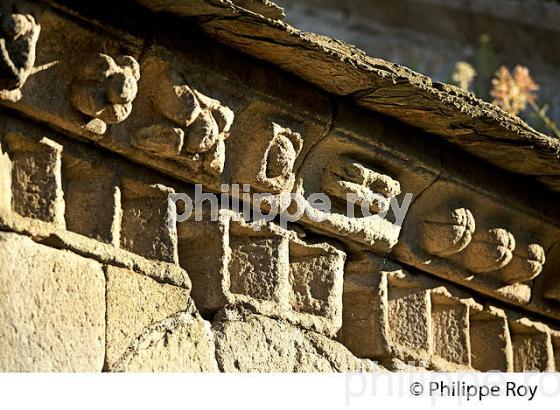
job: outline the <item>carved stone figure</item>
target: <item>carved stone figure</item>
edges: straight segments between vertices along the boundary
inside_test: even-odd
[[[40,32],[40,26],[31,14],[13,14],[0,9],[0,100],[7,100],[12,102],[16,102],[22,97],[21,89],[30,74],[32,73],[35,62],[35,48]]]
[[[272,137],[266,149],[259,168],[256,178],[258,183],[263,189],[268,188],[273,191],[290,190],[293,185],[295,176],[293,172],[293,168],[297,157],[301,151],[303,145],[303,141],[300,134],[273,122],[268,129],[272,133]]]
[[[101,121],[105,124],[94,121],[99,125],[98,132],[103,134],[106,124],[113,124],[121,122],[128,117],[132,109],[132,103],[137,93],[137,83],[140,78],[140,68],[136,60],[130,56],[120,56],[116,60],[105,54],[97,54],[92,60],[83,66],[74,80],[71,89],[71,101],[75,108],[92,119]]]
[[[184,156],[190,156],[201,162],[204,169],[211,174],[216,175],[222,173],[225,160],[225,150],[224,141],[229,135],[229,131],[234,119],[234,114],[232,110],[222,105],[219,101],[209,97],[189,86],[183,75],[159,61],[152,60],[146,65],[145,74],[150,77],[147,91],[150,96],[153,110],[162,117],[158,123],[141,128],[133,138],[132,144],[138,148],[149,151],[157,155],[174,158]]]

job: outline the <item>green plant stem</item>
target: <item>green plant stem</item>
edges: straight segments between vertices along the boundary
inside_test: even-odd
[[[543,113],[541,108],[533,101],[529,100],[528,102],[531,107],[543,122],[547,128],[551,130],[555,136],[555,137],[560,139],[560,131],[555,123],[544,113]]]

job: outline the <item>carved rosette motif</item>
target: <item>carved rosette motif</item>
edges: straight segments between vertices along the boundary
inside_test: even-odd
[[[33,70],[35,62],[36,46],[40,32],[40,26],[32,15],[26,14],[13,13],[0,9],[0,100],[16,102],[22,98],[21,89],[29,76]]]
[[[471,271],[477,273],[482,273],[495,271],[505,266],[511,261],[516,244],[515,239],[510,232],[502,228],[493,228],[476,234],[472,243],[465,251],[465,265]]]
[[[433,214],[421,223],[420,232],[421,232],[420,239],[425,249],[431,254],[443,257],[453,255],[463,250],[471,242],[472,236],[475,230],[475,220],[470,210],[465,208],[456,208],[450,212]]]
[[[91,119],[85,128],[102,135],[106,130],[107,124],[114,124],[124,121],[130,114],[132,110],[132,103],[136,96],[138,90],[137,83],[140,78],[140,68],[138,63],[132,56],[120,56],[115,59],[105,54],[97,54],[86,64],[80,69],[71,86],[70,95],[71,102],[75,108]]]

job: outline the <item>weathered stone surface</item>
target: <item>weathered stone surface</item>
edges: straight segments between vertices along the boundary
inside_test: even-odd
[[[392,342],[410,352],[414,354],[418,354],[422,357],[428,357],[432,354],[433,343],[430,317],[431,307],[429,299],[430,295],[428,291],[424,289],[415,287],[402,287],[396,286],[389,291],[388,302],[388,311],[390,327],[390,337]]]
[[[213,323],[213,328],[216,339],[216,356],[221,370],[228,372],[322,372],[375,371],[381,369],[371,361],[356,358],[342,345],[317,333],[302,330],[285,322],[241,310],[237,311],[221,311]]]
[[[429,144],[419,139],[404,138],[411,131],[394,129],[387,123],[365,111],[340,103],[336,107],[336,114],[330,132],[309,152],[298,174],[300,192],[308,199],[314,193],[327,194],[330,201],[330,212],[324,212],[312,204],[310,199],[304,202],[306,212],[300,223],[326,235],[333,236],[345,243],[348,248],[372,251],[379,254],[388,254],[398,241],[401,228],[410,201],[431,185],[441,171],[441,148],[436,144]],[[395,209],[384,213],[379,211],[393,201]],[[403,209],[402,213],[397,214],[397,209]],[[409,167],[413,161],[414,167]]]
[[[354,256],[347,264],[344,279],[343,308],[343,322],[338,338],[352,352],[359,357],[376,358],[382,358],[390,355],[389,324],[389,319],[387,306],[388,300],[387,276],[380,274],[375,274],[375,269],[370,265],[374,262],[365,254],[360,257]]]
[[[202,319],[191,302],[187,311],[178,313],[152,325],[144,329],[138,338],[127,351],[121,360],[113,369],[114,371],[137,372],[217,372],[218,368],[215,356],[214,338],[209,323]]]
[[[518,352],[521,367],[546,369],[550,364],[556,333],[542,323],[525,319],[517,321],[515,312],[501,310],[491,304],[484,306],[469,294],[449,284],[406,269],[387,259],[366,252],[351,255],[347,264],[344,281],[343,324],[338,339],[358,357],[374,359],[391,369],[395,360],[405,363],[413,362],[427,368],[448,371],[483,370],[514,371],[514,352]],[[526,357],[528,351],[535,351],[534,360]],[[550,337],[554,342],[550,346]]]
[[[514,371],[518,372],[531,371],[555,371],[555,361],[551,336],[550,331],[546,326],[539,323],[531,321],[525,318],[514,320],[510,320],[510,329],[512,333],[512,339],[514,366]]]
[[[490,308],[483,311],[471,309],[471,314],[469,326],[472,365],[475,369],[483,371],[513,371],[513,354],[511,338],[506,316],[504,312],[500,310]]]
[[[411,360],[407,362],[399,359],[391,359],[383,363],[386,368],[390,371],[399,372],[423,372],[427,371],[426,366],[428,365],[424,362]]]
[[[456,300],[442,295],[432,294],[431,305],[431,320],[434,355],[435,355],[449,362],[467,366],[471,366],[471,350],[469,320],[469,306]]]
[[[455,168],[446,168],[437,180],[424,191],[421,197],[415,199],[406,216],[398,243],[393,250],[393,257],[404,263],[512,304],[517,304],[531,310],[555,316],[557,308],[543,300],[543,294],[551,291],[554,287],[553,271],[557,270],[553,249],[560,232],[553,220],[555,211],[541,207],[546,201],[546,194],[531,189],[528,195],[506,184],[496,175],[476,176],[477,182],[476,187],[465,182],[474,172],[466,159],[459,159],[454,162]],[[537,286],[541,273],[553,282],[545,287]],[[498,185],[502,191],[498,197],[494,192]]]
[[[169,194],[175,192],[171,188],[158,184],[149,184],[135,179],[122,179],[122,219],[120,236],[122,247],[130,251],[151,259],[174,263],[178,262],[177,245],[177,234],[175,226],[169,224],[169,217],[175,210],[172,203],[168,204],[167,198]]]
[[[9,133],[3,137],[7,145],[11,162],[11,174],[12,204],[13,210],[23,216],[35,218],[64,226],[64,204],[61,177],[61,160],[62,146],[47,138],[33,139],[17,133]]]
[[[301,326],[331,336],[337,333],[342,324],[342,301],[344,266],[346,255],[343,251],[326,243],[307,243],[302,240],[295,238],[290,241],[289,248],[289,280],[290,288],[289,292],[290,306],[287,316],[288,320]]]
[[[131,119],[136,129],[129,130],[132,135],[131,145],[149,155],[181,162],[195,174],[197,170],[218,180],[224,170],[226,155],[224,142],[229,136],[229,132],[235,117],[233,111],[216,99],[208,96],[198,89],[180,69],[172,66],[159,49],[154,49],[143,59],[141,68],[143,75],[139,85],[140,96]]]
[[[376,369],[371,358],[393,369],[406,369],[410,361],[434,370],[551,370],[557,366],[559,337],[546,318],[560,318],[558,272],[560,234],[557,198],[534,178],[559,190],[558,145],[518,121],[460,91],[320,36],[304,34],[269,18],[279,11],[267,1],[181,0],[142,3],[189,18],[190,24],[167,13],[153,14],[130,3],[114,5],[113,11],[125,10],[132,23],[115,20],[99,8],[62,1],[41,3],[46,12],[40,16],[0,16],[0,44],[23,39],[22,68],[10,82],[9,95],[0,90],[1,103],[8,108],[0,123],[0,228],[28,235],[36,243],[81,255],[99,272],[100,264],[108,265],[101,280],[105,371],[352,371]],[[206,194],[221,191],[250,202],[245,193],[303,194],[306,216],[285,228],[275,220],[240,220],[238,210],[228,204],[218,212],[218,220],[185,223],[177,230],[169,218],[177,204],[167,202],[168,193],[193,192],[193,183],[202,183]],[[65,275],[67,259],[53,261],[21,253],[25,263],[41,272]],[[309,194],[326,192],[332,206],[329,212],[315,208]],[[50,293],[59,287],[61,279],[31,278]],[[266,61],[262,63],[215,43],[207,34]],[[100,290],[98,283],[83,290],[75,306],[94,303],[87,293]],[[30,40],[41,29],[35,68]],[[0,53],[0,88],[4,87],[6,53]],[[518,320],[514,310],[539,313],[539,318]],[[293,78],[270,65],[270,61],[301,77]],[[99,359],[97,342],[85,365]],[[16,276],[16,262],[9,259],[10,275]],[[436,134],[462,147],[462,151],[440,140]],[[19,297],[8,278],[9,297]],[[214,330],[199,314],[195,302],[206,319],[212,317]],[[229,184],[247,183],[241,193]],[[144,18],[154,19],[146,25],[132,26]],[[404,207],[383,212],[393,202]],[[350,211],[381,215],[372,219]],[[65,300],[52,317],[62,316]],[[494,305],[499,300],[504,310],[499,312]],[[260,210],[272,207],[266,200]]]
[[[128,350],[147,328],[179,312],[185,311],[189,305],[189,290],[174,286],[159,283],[152,279],[140,274],[125,269],[108,266],[106,271],[107,279],[107,334],[106,367],[110,370],[118,366],[126,355]]]
[[[284,15],[283,9],[270,0],[213,0],[209,1],[201,0],[181,0],[171,1],[143,0],[138,0],[138,2],[154,11],[162,11],[179,13],[182,15],[235,15],[238,9],[243,9],[273,19],[282,19]]]
[[[137,93],[137,82],[140,78],[140,68],[138,63],[132,56],[119,56],[116,61],[111,56],[100,53],[95,55],[82,66],[79,73],[75,78],[71,87],[70,98],[74,107],[94,121],[99,121],[103,130],[109,124],[117,123],[126,119],[132,110],[132,103]],[[87,129],[92,127],[86,125]]]
[[[560,331],[558,330],[553,330],[551,333],[552,342],[554,350],[554,352],[555,368],[557,372],[560,371]]]
[[[101,264],[65,251],[57,250],[35,243],[29,238],[12,233],[0,234],[0,321],[0,371],[19,371],[100,372],[103,366],[105,343],[105,281]]]
[[[121,214],[121,191],[118,185],[118,179],[116,170],[112,169],[103,163],[98,163],[89,156],[74,157],[69,153],[65,153],[64,160],[62,164],[62,177],[65,206],[65,218],[66,226],[69,231],[76,232],[102,242],[112,244],[116,246],[120,246]]]
[[[167,219],[169,208],[167,204],[168,180],[163,181],[160,175],[154,176],[152,172],[88,146],[8,115],[2,115],[0,123],[1,171],[0,224],[3,230],[9,230],[31,236],[37,241],[52,247],[69,250],[102,263],[128,268],[165,282],[189,289],[190,281],[186,272],[175,263],[176,245],[175,229],[168,228]],[[125,221],[131,226],[125,236],[128,241],[138,236],[140,242],[135,253],[121,248],[122,202],[122,179],[127,177],[132,187],[142,187],[147,194],[143,201],[136,201],[137,214],[129,207],[127,216],[133,214]],[[158,259],[150,260],[137,253]],[[151,192],[158,195],[150,200]],[[134,221],[144,223],[134,225]],[[161,261],[170,258],[171,262]]]
[[[300,133],[286,127],[284,121],[274,121],[272,115],[266,115],[266,110],[264,115],[255,116],[255,112],[248,112],[240,117],[238,121],[255,124],[257,120],[259,132],[255,132],[251,126],[238,127],[243,131],[243,137],[238,139],[236,150],[238,159],[244,151],[245,161],[237,160],[233,172],[234,181],[241,184],[250,184],[251,189],[274,194],[282,192],[291,192],[295,179],[294,168],[297,160],[302,151],[304,141]]]

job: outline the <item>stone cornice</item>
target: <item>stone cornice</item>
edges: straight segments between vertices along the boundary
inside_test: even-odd
[[[221,2],[230,11],[226,17],[223,12],[200,15],[199,23],[201,28],[219,41],[250,55],[270,62],[334,95],[348,97],[357,104],[370,110],[391,116],[420,129],[437,135],[496,166],[515,173],[533,177],[551,189],[560,192],[560,141],[537,132],[517,117],[509,115],[500,109],[452,86],[434,82],[429,78],[406,68],[380,59],[368,56],[362,51],[340,41],[311,33],[305,33],[278,20],[273,20],[228,2]],[[180,16],[192,16],[198,13],[185,1],[164,2],[149,0],[139,0],[143,5]]]

